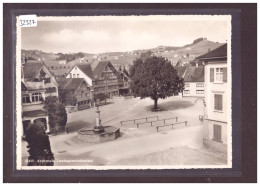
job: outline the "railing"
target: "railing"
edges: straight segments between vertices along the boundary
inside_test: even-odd
[[[186,127],[188,122],[186,121],[182,122],[181,122],[170,124],[163,125],[161,126],[157,126],[156,128],[158,133],[160,127],[172,126],[172,130],[173,129],[173,125],[177,125],[180,124],[185,123],[185,125]]]
[[[137,125],[137,128],[139,128],[139,125],[150,123],[152,127],[152,122],[154,121],[146,121],[148,122],[139,123],[135,124]]]
[[[177,123],[178,117],[173,117],[175,118],[169,118],[160,120],[154,121],[151,122],[151,125],[152,127],[154,122],[163,121],[164,126],[166,123],[164,123],[168,120],[170,120],[175,119]]]
[[[140,120],[144,120],[145,119],[147,123],[148,119],[155,118],[157,118],[157,121],[159,116],[154,116],[152,117],[141,118],[130,120],[121,121],[121,125],[123,125],[123,123],[130,122],[134,121],[132,122],[136,123],[136,121]],[[148,121],[148,123],[149,123],[149,122]]]

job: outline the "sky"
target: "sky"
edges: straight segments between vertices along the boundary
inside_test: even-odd
[[[47,52],[66,52],[64,53],[72,52],[100,53],[107,52],[122,52],[140,49],[147,49],[156,47],[161,45],[166,46],[181,46],[192,43],[196,38],[205,37],[211,41],[223,43],[227,41],[227,23],[226,19],[219,19],[214,16],[204,17],[197,17],[185,19],[180,16],[119,16],[110,16],[102,17],[86,17],[83,19],[74,19],[65,18],[58,20],[42,19],[38,19],[37,27],[25,27],[21,28],[21,41],[22,49],[33,50],[41,50]]]

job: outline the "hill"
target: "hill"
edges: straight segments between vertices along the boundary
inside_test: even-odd
[[[78,53],[62,54],[60,53],[56,54],[52,53],[48,53],[38,50],[22,50],[22,57],[25,58],[25,57],[30,61],[44,61],[47,66],[54,71],[62,69],[66,71],[73,66],[78,63],[92,63],[98,61],[109,60],[117,68],[124,66],[128,67],[133,64],[133,61],[137,58],[139,58],[141,54],[150,51],[152,52],[152,55],[161,56],[166,58],[170,60],[173,66],[176,66],[178,63],[178,66],[188,65],[194,58],[218,47],[222,45],[222,43],[214,42],[210,41],[205,38],[197,38],[190,44],[185,45],[181,47],[167,46],[159,46],[154,48],[146,49],[136,50],[125,52],[108,52],[96,54],[84,53]],[[60,62],[65,59],[66,62]],[[66,60],[68,58],[71,60]]]

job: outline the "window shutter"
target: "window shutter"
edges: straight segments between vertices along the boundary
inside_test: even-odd
[[[219,95],[219,99],[218,102],[219,100],[218,106],[219,104],[219,110],[222,110],[222,103],[223,103],[222,99],[222,95]]]
[[[220,142],[221,142],[221,126],[216,124],[214,124],[213,127],[213,140]]]
[[[214,68],[210,68],[210,82],[214,82]]]
[[[226,83],[227,81],[227,68],[223,68],[223,82]]]
[[[217,110],[222,111],[223,105],[222,107],[223,102],[222,99],[222,95],[215,94],[214,99],[214,110]]]

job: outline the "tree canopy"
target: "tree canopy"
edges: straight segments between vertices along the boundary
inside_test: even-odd
[[[154,100],[154,109],[157,109],[157,103],[158,99],[165,99],[165,98],[173,95],[183,91],[184,85],[183,79],[179,77],[177,71],[171,64],[168,60],[162,57],[150,56],[152,57],[147,58],[143,60],[140,58],[134,61],[134,65],[130,69],[131,84],[130,85],[131,90],[134,97],[139,97],[142,99],[149,97]]]
[[[63,104],[59,103],[58,98],[55,96],[48,96],[47,98],[46,96],[45,102],[44,109],[46,109],[49,117],[49,123],[52,128],[58,127],[61,126],[65,126],[67,122],[67,115],[66,110]]]
[[[39,121],[38,121],[34,124],[29,124],[25,138],[25,140],[28,144],[28,147],[27,145],[29,155],[28,160],[28,166],[53,166],[54,162],[54,156],[52,152],[48,135],[45,132],[45,128],[43,123]]]

